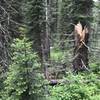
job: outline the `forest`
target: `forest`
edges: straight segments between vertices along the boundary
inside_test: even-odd
[[[0,0],[0,100],[100,100],[100,0]]]

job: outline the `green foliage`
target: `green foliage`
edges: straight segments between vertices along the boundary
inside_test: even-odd
[[[37,42],[38,44],[39,41],[41,32],[43,32],[45,19],[45,13],[44,9],[45,11],[44,4],[44,0],[36,1],[38,0],[31,0],[28,2],[26,2],[27,7],[26,5],[27,9],[25,13],[26,23],[28,27],[28,32],[27,32],[29,37],[32,39],[34,39],[35,44]]]
[[[0,0],[1,4],[0,5],[4,7],[4,11],[7,11],[7,15],[3,11],[3,15],[1,19],[1,24],[3,27],[5,32],[1,33],[1,43],[2,43],[0,48],[1,57],[2,55],[1,60],[4,59],[4,64],[9,61],[6,60],[11,60],[6,56],[9,55],[9,50],[7,45],[11,40],[10,36],[16,38],[14,37],[19,37],[19,33],[23,33],[20,38],[21,39],[15,39],[11,47],[12,49],[13,54],[11,58],[12,61],[7,73],[2,73],[1,67],[2,69],[3,65],[0,65],[0,100],[45,100],[45,96],[46,96],[46,100],[99,100],[100,98],[100,80],[99,82],[100,66],[99,60],[98,58],[99,54],[95,55],[96,59],[98,59],[98,62],[92,61],[94,62],[90,64],[91,72],[92,73],[80,73],[77,75],[73,75],[72,73],[68,73],[63,82],[53,87],[49,87],[47,82],[44,79],[42,69],[41,71],[39,60],[36,53],[33,53],[32,46],[35,51],[41,52],[41,43],[42,37],[44,37],[46,23],[45,19],[45,0],[11,0]],[[62,66],[63,61],[67,66],[67,70],[70,65],[68,60],[72,61],[72,57],[71,59],[72,53],[70,46],[71,48],[71,42],[72,44],[72,50],[73,48],[73,37],[69,35],[63,36],[63,34],[68,34],[72,33],[73,29],[73,25],[71,23],[77,24],[77,21],[85,22],[81,24],[89,24],[93,19],[91,11],[92,11],[93,4],[93,0],[61,0],[63,4],[57,3],[60,1],[56,0],[48,0],[48,3],[52,3],[50,5],[50,10],[51,15],[50,16],[50,22],[51,34],[50,38],[55,43],[52,43],[54,47],[54,48],[51,52],[51,62],[54,61],[54,63],[52,63],[53,67],[53,71],[57,72],[57,68]],[[33,43],[29,42],[29,40],[24,37],[23,39],[23,36],[24,33],[28,33],[29,36]],[[94,12],[97,14],[95,17],[94,23],[98,22],[99,21],[99,17],[98,12]],[[66,51],[64,48],[61,52],[59,42],[63,48],[63,44],[66,48]],[[57,26],[59,23],[60,33],[59,35],[57,32]],[[58,4],[62,7],[61,12],[60,12]],[[24,23],[21,21],[25,21],[24,25],[21,26],[20,23]],[[99,7],[96,3],[96,6],[99,10]],[[2,1],[7,1],[8,3],[4,2],[3,4]],[[50,90],[50,94],[46,92]],[[22,20],[24,16],[25,18],[26,19]],[[7,33],[8,29],[9,31],[7,35]],[[97,40],[98,36],[97,35],[96,40]],[[21,9],[21,5],[23,6]],[[1,12],[2,14],[2,10],[1,8]],[[61,14],[61,16],[57,15]],[[97,31],[95,31],[96,33],[97,34]],[[45,82],[46,86],[44,84]],[[52,69],[51,72],[52,74]]]
[[[43,97],[42,90],[42,88],[41,88],[44,83],[43,79],[42,74],[37,72],[38,70],[39,72],[40,66],[37,55],[35,54],[37,53],[33,53],[31,47],[32,44],[29,41],[28,43],[28,39],[24,38],[20,39],[15,39],[12,45],[13,56],[12,59],[12,63],[9,67],[9,71],[7,73],[7,78],[4,82],[5,86],[5,88],[1,95],[3,100],[27,100],[28,97],[28,100],[33,100],[33,99],[37,100],[37,94],[38,96],[39,97]]]
[[[60,61],[64,59],[64,55],[63,52],[62,52],[59,50],[52,50],[51,53],[51,59],[55,61]]]
[[[72,75],[70,72],[66,78],[64,78],[65,82],[60,84],[61,85],[54,86],[56,87],[51,88],[51,95],[50,100],[99,100],[100,96],[100,82],[98,78],[100,77],[93,73],[87,73],[75,75]]]
[[[100,73],[100,63],[98,62],[94,62],[96,63],[90,63],[90,66],[93,73],[94,71],[94,73],[99,75]]]
[[[44,36],[46,25],[45,12],[45,1],[43,0],[28,0],[30,1],[25,0],[23,11],[23,12],[25,16],[25,17],[24,19],[27,26],[27,30],[28,29],[26,33],[28,37],[29,37],[32,42],[33,40],[33,44],[32,46],[34,50],[35,51],[37,52],[40,58],[41,58],[42,53],[41,46],[42,41],[41,41]]]

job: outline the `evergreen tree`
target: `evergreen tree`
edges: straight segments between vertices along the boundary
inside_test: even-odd
[[[5,0],[0,0],[0,17],[1,15],[0,20],[0,26],[1,24],[0,29],[0,34],[1,32],[0,39],[0,53],[1,51],[0,58],[0,66],[2,70],[1,71],[3,72],[0,72],[1,73],[6,71],[9,65],[10,61],[10,44],[13,38],[15,38],[19,36],[19,34],[18,30],[21,23],[21,2],[20,4],[18,0],[17,1],[15,0],[14,1],[10,0],[9,1]]]
[[[60,22],[61,26],[60,24],[60,42],[61,40],[60,46],[62,50],[66,50],[67,48],[71,48],[73,45],[73,40],[71,39],[73,39],[72,35],[73,31],[73,26],[71,25],[72,21],[72,17],[71,14],[73,9],[72,2],[71,0],[63,0],[62,3],[61,15]]]
[[[37,52],[41,61],[41,65],[43,66],[44,73],[46,73],[46,71],[47,63],[49,62],[50,54],[50,38],[49,40],[50,36],[49,34],[50,30],[49,25],[49,20],[50,20],[48,11],[50,10],[49,4],[50,2],[46,0],[41,0],[39,1],[35,0],[31,0],[29,3],[29,8],[27,10],[27,18],[29,30],[28,30],[27,34],[30,38],[31,41],[33,41],[33,50]]]
[[[4,83],[5,84],[5,88],[3,92],[1,94],[3,93],[3,95],[1,95],[3,100],[33,100],[38,100],[39,97],[43,98],[42,90],[41,88],[43,84],[44,81],[43,80],[42,74],[38,73],[39,69],[40,69],[40,65],[38,59],[38,58],[35,53],[34,54],[31,48],[31,44],[32,45],[29,41],[28,43],[29,40],[24,37],[23,39],[21,36],[21,39],[15,39],[12,45],[13,54],[12,63],[9,68],[9,71],[7,73],[7,78]],[[42,82],[41,80],[42,78]]]
[[[99,41],[100,41],[99,37],[100,33],[100,26],[99,28],[100,24],[100,1],[97,1],[93,4],[95,4],[93,10],[93,17],[94,19],[92,24],[93,30],[92,34],[89,36],[91,36],[90,39],[90,46],[93,52],[91,52],[91,56],[92,54],[93,56],[92,60],[93,59],[95,58],[96,61],[99,61],[100,56],[99,55],[99,49],[100,45]],[[90,57],[90,59],[91,59],[91,58]]]
[[[29,28],[28,35],[33,42],[33,47],[36,52],[38,52],[39,56],[42,57],[42,51],[41,53],[42,50],[41,45],[42,41],[41,38],[42,34],[44,31],[44,24],[45,20],[44,16],[45,18],[44,4],[43,0],[39,1],[35,0],[29,0],[31,1],[27,4],[29,4],[26,14],[27,14],[28,26]]]
[[[19,30],[19,26],[21,26],[21,22],[22,18],[21,13],[21,2],[23,1],[19,2],[19,0],[0,0],[0,88],[1,86],[0,91],[1,93],[1,89],[2,90],[4,86],[3,82],[5,79],[7,70],[8,70],[9,65],[11,61],[11,52],[10,48],[11,49],[10,47],[12,40],[20,35],[19,32],[20,34]]]

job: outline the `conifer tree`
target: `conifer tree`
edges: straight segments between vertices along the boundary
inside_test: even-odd
[[[32,43],[27,41],[30,41],[26,38],[22,36],[21,39],[15,39],[12,45],[12,49],[13,53],[12,62],[10,66],[9,67],[9,71],[7,73],[7,78],[4,82],[5,87],[3,93],[2,91],[3,97],[1,94],[2,99],[5,100],[5,99],[8,100],[38,100],[37,98],[41,97],[42,98],[43,96],[41,87],[42,87],[44,81],[43,80],[42,74],[38,73],[40,70],[40,66],[37,55],[36,54],[35,52],[34,54],[31,47]]]
[[[6,71],[9,65],[10,61],[10,44],[13,39],[14,38],[18,37],[20,32],[18,32],[19,26],[21,26],[21,18],[22,20],[21,11],[21,3],[19,3],[19,0],[15,0],[11,1],[13,0],[6,1],[8,0],[0,0],[0,35],[1,33],[0,38],[0,53],[1,51],[0,58],[0,63],[1,71],[4,72]]]
[[[30,38],[31,41],[33,41],[33,46],[32,46],[34,51],[38,53],[39,59],[40,57],[42,68],[43,66],[44,73],[46,73],[47,64],[48,64],[50,56],[50,30],[49,21],[50,23],[49,13],[48,13],[50,9],[49,3],[51,3],[47,0],[30,0],[29,5],[29,9],[28,7],[26,14],[28,23],[27,24],[28,28],[29,27],[27,34]]]

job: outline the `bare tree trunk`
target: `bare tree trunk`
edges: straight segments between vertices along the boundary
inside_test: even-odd
[[[46,8],[45,6],[46,13],[45,11],[46,19],[46,28],[44,34],[43,32],[42,41],[42,46],[41,44],[42,48],[42,56],[44,71],[45,76],[47,79],[47,69],[49,65],[50,61],[49,63],[50,55],[50,37],[49,39],[50,35],[50,0],[45,0],[45,2]]]
[[[58,11],[57,24],[57,32],[59,36],[61,30],[60,29],[61,25],[60,21],[61,23],[61,16],[62,12],[61,14],[62,6],[62,0],[58,0]]]

